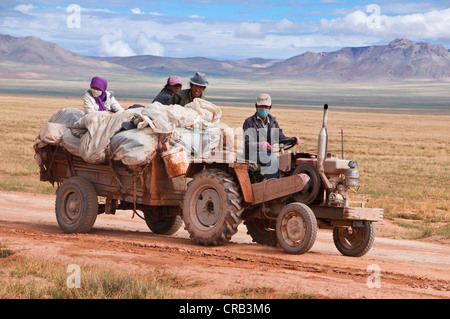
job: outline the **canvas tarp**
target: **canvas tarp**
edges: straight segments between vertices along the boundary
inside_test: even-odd
[[[186,136],[195,132],[208,130],[212,131],[225,126],[219,121],[222,113],[219,107],[210,102],[201,99],[197,99],[183,107],[179,105],[163,105],[158,102],[153,103],[144,108],[132,108],[119,113],[97,112],[90,113],[85,115],[82,111],[74,109],[64,109],[55,113],[43,127],[35,142],[36,153],[47,144],[63,146],[71,153],[80,157],[87,162],[96,164],[102,163],[108,158],[121,161],[126,165],[142,165],[151,161],[156,154],[160,134],[169,134],[182,130]],[[123,130],[122,123],[129,122],[132,118],[140,120],[136,129]],[[217,146],[218,140],[214,140],[204,144],[202,150],[210,149]],[[185,137],[184,144],[188,152],[192,151],[190,146],[194,143],[185,141],[192,138]]]

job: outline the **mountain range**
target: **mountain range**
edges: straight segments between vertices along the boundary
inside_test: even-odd
[[[201,57],[175,58],[146,55],[127,57],[85,57],[64,49],[55,44],[33,37],[18,38],[6,35],[0,35],[0,78],[31,78],[42,77],[51,78],[70,75],[74,77],[81,77],[87,74],[97,73],[133,76],[154,74],[165,75],[171,74],[190,75],[197,70],[211,75],[244,78],[248,77],[291,78],[313,80],[348,81],[361,81],[368,82],[377,81],[426,80],[440,81],[450,79],[450,52],[441,45],[435,45],[425,42],[416,42],[406,39],[396,39],[386,45],[376,45],[361,47],[348,47],[332,52],[306,52],[288,59],[274,59],[252,58],[235,61],[227,60],[223,61]]]

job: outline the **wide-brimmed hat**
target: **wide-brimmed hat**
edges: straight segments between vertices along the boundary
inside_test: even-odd
[[[198,86],[207,87],[208,83],[209,84],[207,80],[206,79],[206,75],[203,73],[198,72],[190,79],[190,83]]]

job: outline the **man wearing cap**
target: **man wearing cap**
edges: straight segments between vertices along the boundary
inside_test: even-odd
[[[162,104],[166,104],[170,99],[174,93],[180,91],[182,87],[182,82],[179,76],[170,76],[167,80],[167,81],[164,87],[152,102],[159,102]]]
[[[176,92],[172,96],[169,101],[164,104],[168,105],[177,104],[183,106],[191,102],[196,98],[200,98],[205,99],[203,93],[209,83],[206,79],[206,75],[202,73],[197,72],[190,80],[190,88]]]
[[[268,113],[272,107],[271,95],[267,94],[261,94],[257,97],[255,106],[256,110],[255,114],[245,120],[243,126],[245,141],[245,159],[261,164],[261,173],[268,178],[278,178],[278,156],[273,155],[271,151],[273,143],[279,143],[280,140],[295,140],[296,145],[300,144],[300,141],[298,137],[286,137],[280,128],[276,118]]]

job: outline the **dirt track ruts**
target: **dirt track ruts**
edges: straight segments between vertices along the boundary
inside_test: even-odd
[[[58,226],[54,214],[54,195],[42,195],[8,192],[1,192],[0,197],[0,242],[5,243],[17,254],[47,260],[57,260],[63,264],[92,264],[103,265],[128,271],[143,271],[156,268],[166,270],[193,281],[198,280],[201,284],[189,290],[199,290],[200,297],[224,298],[223,291],[238,291],[244,288],[266,287],[287,295],[295,292],[329,298],[450,298],[450,249],[447,245],[430,242],[392,239],[377,237],[371,251],[363,257],[355,258],[342,256],[333,245],[331,231],[320,230],[315,244],[309,253],[302,255],[288,255],[280,248],[263,246],[252,243],[244,225],[240,226],[239,231],[228,244],[217,247],[205,247],[197,245],[190,239],[186,231],[182,229],[172,236],[155,235],[149,231],[144,221],[136,217],[132,219],[132,211],[119,211],[115,216],[99,215],[93,230],[87,234],[64,234]],[[375,282],[373,269],[379,269],[380,288],[371,288]],[[376,224],[378,229],[390,226],[387,221]]]

